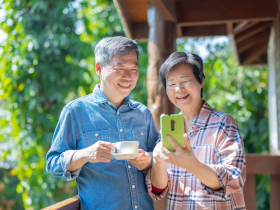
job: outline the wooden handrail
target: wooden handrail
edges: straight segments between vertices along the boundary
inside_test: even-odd
[[[255,174],[266,174],[270,175],[270,210],[280,210],[280,197],[279,199],[280,191],[280,156],[271,155],[267,154],[266,155],[258,154],[246,154],[246,183],[244,187],[244,193],[246,208],[248,210],[256,210],[256,191]],[[80,210],[80,204],[79,195],[73,197],[53,205],[43,209],[44,210]],[[160,208],[155,208],[155,210],[163,210]]]
[[[41,210],[80,210],[80,200],[78,195],[77,195],[73,197],[60,202],[50,206],[43,209]]]

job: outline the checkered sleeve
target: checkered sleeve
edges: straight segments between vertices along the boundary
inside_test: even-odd
[[[223,200],[227,199],[228,195],[232,192],[232,193],[241,191],[244,185],[246,177],[246,167],[243,141],[240,134],[239,130],[233,117],[229,115],[226,115],[220,124],[219,131],[217,136],[215,153],[214,164],[209,165],[213,170],[218,177],[222,188],[217,190],[211,188],[201,183],[205,194],[215,198],[219,200]]]
[[[153,169],[150,169],[147,173],[145,180],[148,191],[148,193],[151,197],[153,200],[158,201],[162,199],[167,194],[169,187],[170,183],[169,174],[166,172],[168,176],[168,182],[167,186],[162,193],[158,194],[157,194],[152,191],[151,174],[151,170]],[[156,144],[160,143],[161,141],[161,132],[160,130],[158,137],[158,141],[157,139]]]
[[[148,193],[153,200],[158,201],[165,197],[165,196],[167,193],[170,185],[170,181],[168,173],[166,172],[168,176],[168,182],[167,186],[162,193],[158,194],[157,194],[152,191],[151,174],[151,169],[150,169],[147,174],[145,179],[148,191]]]

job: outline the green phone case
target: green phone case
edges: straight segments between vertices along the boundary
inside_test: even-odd
[[[172,145],[167,138],[167,135],[171,135],[178,143],[183,149],[184,147],[184,124],[183,115],[181,114],[174,114],[169,116],[169,115],[162,114],[160,118],[161,134],[162,142],[164,147],[168,149],[170,151],[175,151],[175,150]]]

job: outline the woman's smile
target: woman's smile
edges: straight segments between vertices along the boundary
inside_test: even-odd
[[[185,94],[187,95],[180,96],[176,96],[176,99],[179,101],[185,101],[187,98],[188,100],[189,94]]]

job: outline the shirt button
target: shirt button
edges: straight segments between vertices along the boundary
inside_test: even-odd
[[[129,170],[131,167],[129,164],[128,166]]]
[[[97,138],[98,134],[98,133],[96,133],[95,135]]]
[[[119,112],[117,112],[117,115],[119,115]]]
[[[135,207],[136,210],[138,208],[136,204]]]
[[[133,190],[135,187],[135,185],[132,185]]]
[[[123,132],[122,128],[121,130],[120,128],[120,132]]]
[[[183,198],[181,197],[179,197],[179,200],[183,200]]]
[[[183,174],[182,176],[181,174],[181,178],[184,178]]]
[[[141,132],[141,135],[143,135],[143,132]]]

